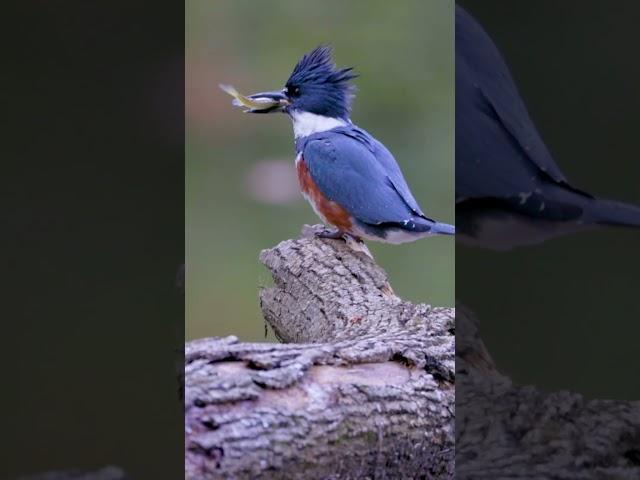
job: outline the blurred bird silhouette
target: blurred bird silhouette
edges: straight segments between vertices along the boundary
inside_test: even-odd
[[[589,193],[574,186],[566,179],[542,140],[529,116],[503,58],[492,40],[477,22],[462,7],[456,6],[455,35],[456,79],[456,218],[459,230],[458,239],[465,244],[496,249],[510,249],[518,246],[535,244],[560,235],[605,225],[615,226],[640,227],[640,207],[595,197]]]

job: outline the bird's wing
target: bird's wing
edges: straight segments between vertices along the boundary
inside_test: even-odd
[[[456,156],[457,196],[468,198],[489,197],[502,198],[530,196],[549,183],[558,185],[579,194],[588,195],[571,186],[555,162],[532,122],[502,56],[491,39],[477,22],[458,6],[456,12]]]
[[[336,129],[334,131],[350,137],[362,143],[374,156],[381,165],[394,188],[408,206],[416,215],[427,218],[422,211],[418,203],[413,196],[401,171],[399,166],[391,153],[384,145],[364,130],[354,125],[349,127]]]
[[[413,196],[401,171],[394,157],[383,144],[372,138],[372,142],[374,149],[374,154],[376,158],[384,168],[390,181],[398,194],[401,196],[404,201],[415,214],[422,217],[427,218],[422,211],[418,203]]]
[[[401,223],[417,215],[422,215],[397,166],[389,168],[389,158],[379,158],[377,145],[362,141],[354,135],[333,131],[312,135],[304,146],[303,157],[312,178],[322,193],[329,199],[339,204],[358,220],[373,225],[384,223]]]

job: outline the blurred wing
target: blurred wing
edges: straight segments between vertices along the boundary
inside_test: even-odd
[[[549,152],[530,118],[502,56],[490,38],[476,21],[458,6],[456,13],[456,196],[467,198],[489,197],[502,198],[531,195],[540,184],[551,182],[562,186],[578,193],[585,194],[570,186]]]
[[[397,172],[387,169],[388,157],[381,162],[376,156],[377,146],[360,140],[351,134],[338,133],[334,131],[315,135],[305,144],[303,156],[313,180],[324,195],[344,208],[357,219],[368,224],[401,223],[416,215],[421,215],[418,208],[414,210],[411,206],[415,201],[409,192],[409,203],[402,193],[402,190],[408,191],[407,183],[398,181],[399,168]]]

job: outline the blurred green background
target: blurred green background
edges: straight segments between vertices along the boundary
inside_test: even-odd
[[[293,135],[290,120],[284,115],[250,116],[231,106],[230,98],[218,89],[218,83],[230,83],[244,93],[281,88],[300,56],[323,42],[332,44],[338,66],[354,66],[361,77],[356,80],[358,91],[351,119],[383,142],[394,153],[416,197],[428,215],[453,224],[454,215],[454,62],[453,2],[447,0],[319,2],[229,0],[217,2],[194,0],[186,2],[186,260],[187,268],[186,339],[233,334],[247,341],[264,341],[264,325],[258,305],[258,289],[271,283],[270,275],[258,260],[259,251],[296,236],[304,223],[320,222],[298,191],[294,171]],[[432,238],[401,246],[369,244],[377,261],[386,269],[396,292],[405,298],[447,307],[454,304],[454,243],[451,238]]]

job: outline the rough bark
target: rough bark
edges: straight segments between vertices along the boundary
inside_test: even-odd
[[[509,479],[640,479],[640,401],[586,400],[578,394],[565,391],[545,393],[532,386],[518,386],[498,371],[480,339],[477,320],[470,311],[458,306],[456,320],[457,335],[456,378],[456,479]]]
[[[281,341],[297,343],[273,344],[242,344],[234,337],[197,340],[186,345],[185,389],[186,477],[193,479],[267,479],[453,478],[454,449],[454,309],[411,304],[395,296],[384,272],[367,254],[354,251],[342,241],[318,239],[307,233],[303,238],[286,241],[260,255],[261,261],[271,270],[276,286],[261,290],[260,297],[264,317]]]

